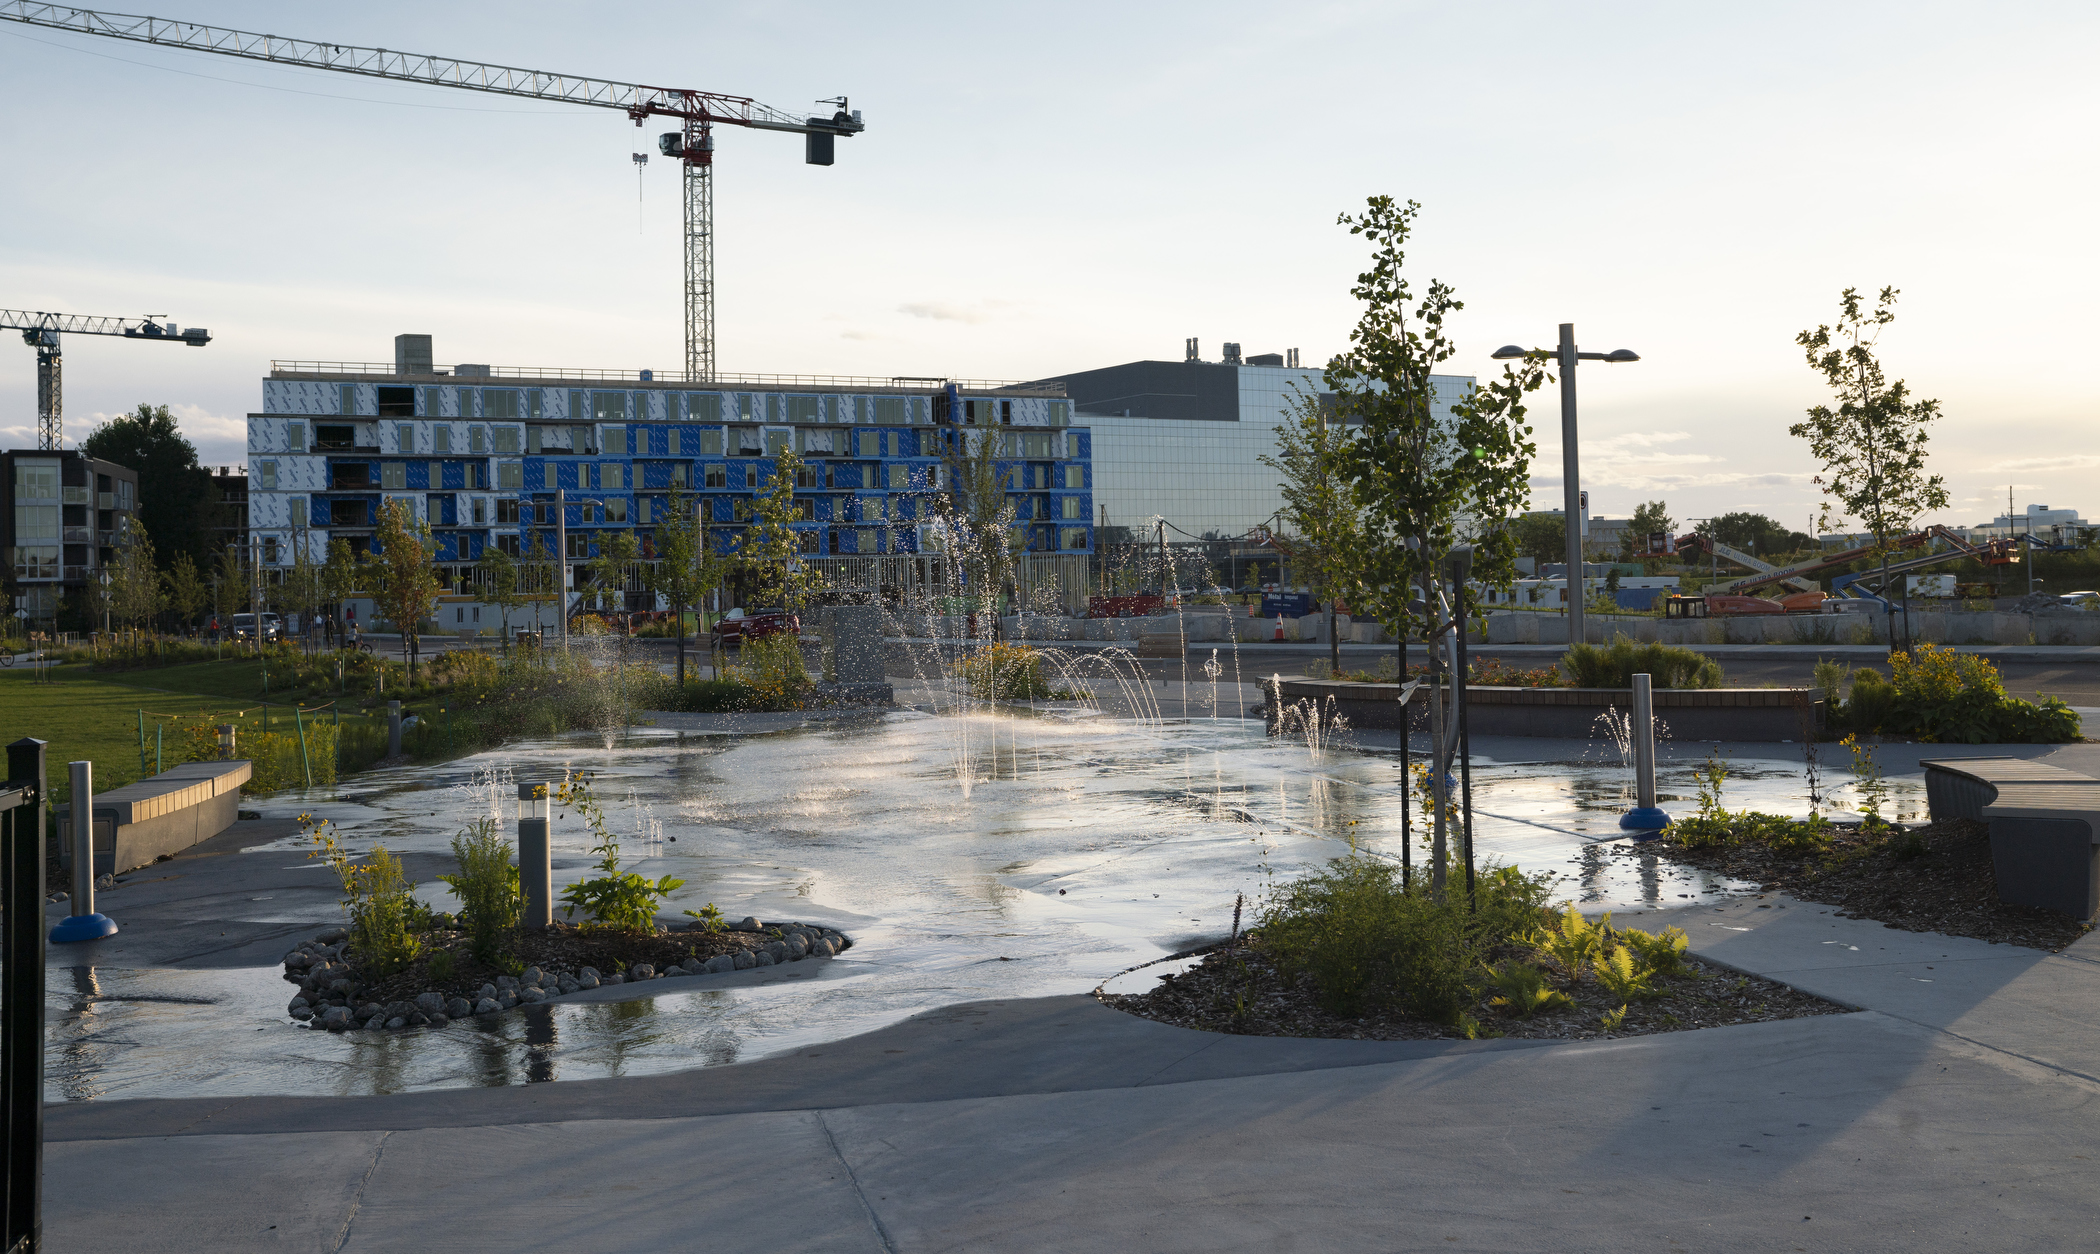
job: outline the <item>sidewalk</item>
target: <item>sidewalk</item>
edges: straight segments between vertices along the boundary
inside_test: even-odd
[[[437,1243],[459,1249],[1082,1250],[2066,1250],[2084,1246],[2097,1219],[2088,1106],[2100,1093],[2100,944],[2089,938],[2060,955],[1896,931],[1776,896],[1648,916],[1686,927],[1698,954],[1863,1007],[1859,1013],[1604,1042],[1383,1043],[1228,1037],[1164,1027],[1074,996],[944,1007],[875,1033],[777,1058],[662,1076],[387,1096],[85,1103],[48,1108],[46,1223],[53,1248],[396,1250]]]

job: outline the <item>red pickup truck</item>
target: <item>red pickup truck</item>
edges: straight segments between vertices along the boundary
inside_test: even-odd
[[[759,639],[781,632],[800,635],[799,617],[780,609],[761,609],[749,611],[733,609],[710,629],[711,646],[718,648],[731,643],[740,644],[747,639]]]

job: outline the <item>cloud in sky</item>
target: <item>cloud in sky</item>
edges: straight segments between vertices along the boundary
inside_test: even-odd
[[[903,304],[898,307],[898,311],[913,317],[932,320],[977,324],[986,321],[990,315],[980,306],[965,306],[950,302],[928,301]]]
[[[2037,471],[2082,469],[2100,465],[2100,455],[2083,454],[2051,457],[2015,459],[1994,463],[1992,469],[2000,471]]]

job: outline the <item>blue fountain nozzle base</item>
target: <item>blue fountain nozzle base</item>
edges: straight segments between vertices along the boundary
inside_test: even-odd
[[[115,921],[100,912],[88,915],[67,917],[54,927],[48,936],[51,943],[74,943],[103,938],[117,933],[119,929]]]
[[[1659,838],[1672,821],[1666,812],[1656,807],[1637,807],[1621,817],[1620,828],[1632,833],[1636,842]]]

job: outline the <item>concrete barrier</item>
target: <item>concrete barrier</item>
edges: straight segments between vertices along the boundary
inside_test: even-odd
[[[95,845],[96,874],[115,874],[151,863],[164,854],[176,853],[228,829],[238,818],[239,787],[252,777],[252,764],[245,760],[188,763],[138,782],[95,795],[92,805],[97,817]],[[63,831],[72,806],[55,807]],[[106,836],[103,821],[112,820]]]
[[[1823,705],[1818,690],[1807,688],[1760,688],[1756,689],[1655,689],[1652,694],[1655,719],[1676,740],[1800,741],[1804,712],[1815,727],[1822,725]],[[1632,689],[1482,687],[1468,687],[1469,727],[1474,735],[1532,736],[1581,739],[1602,736],[1596,720],[1609,709],[1632,710]],[[1334,710],[1356,728],[1397,729],[1402,708],[1396,703],[1397,685],[1285,678],[1280,691],[1286,704],[1304,697],[1324,703],[1332,698]]]

